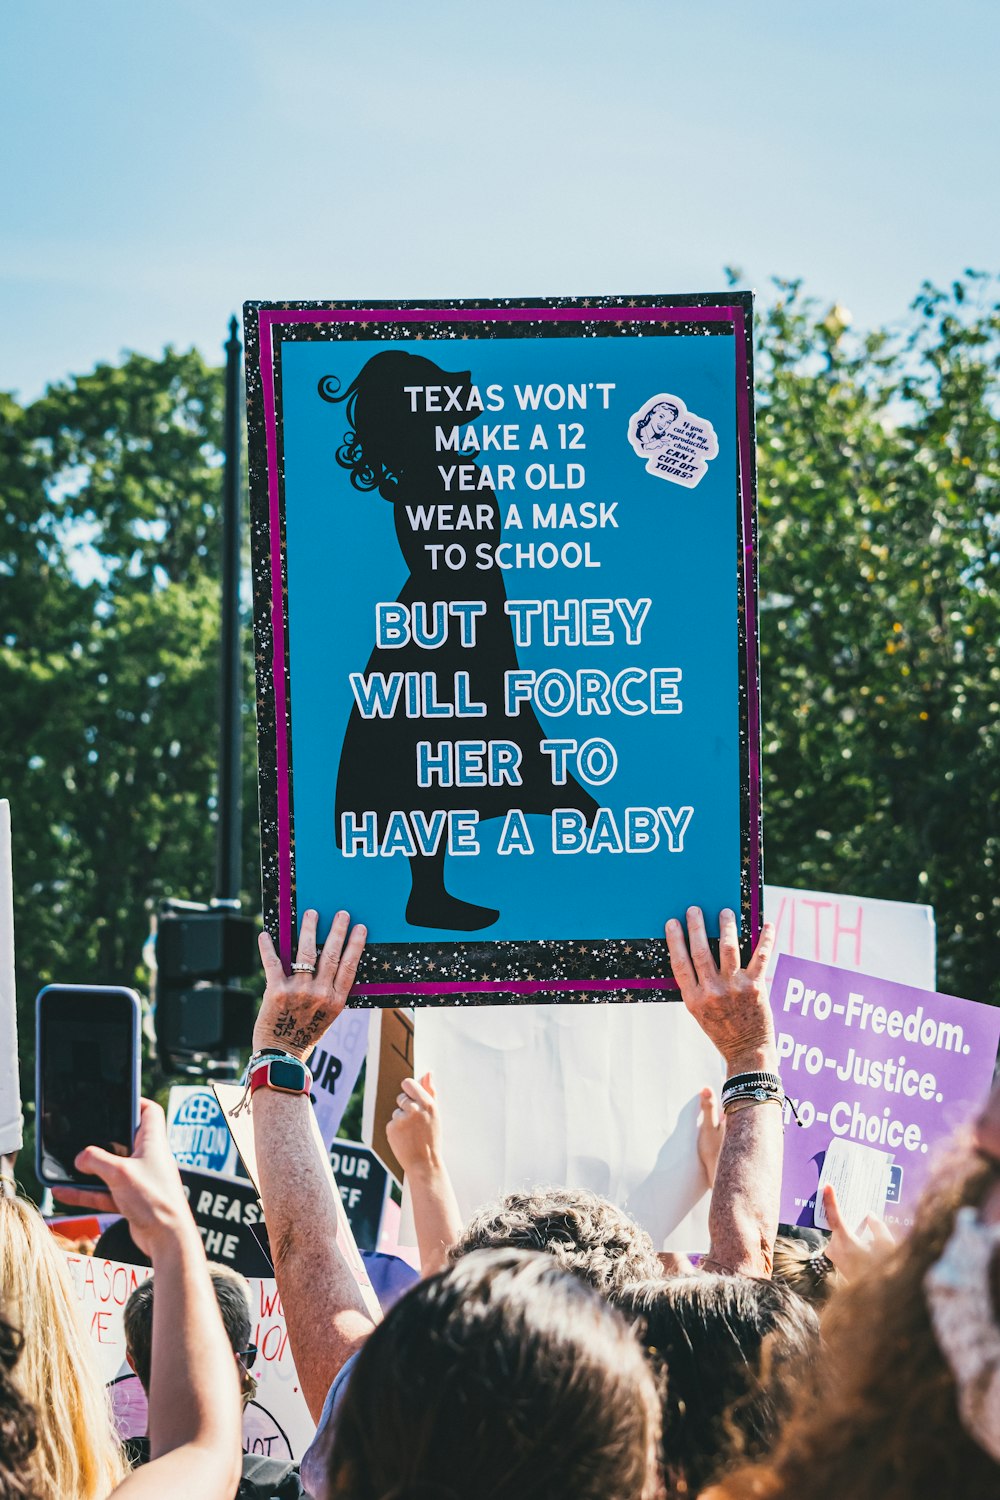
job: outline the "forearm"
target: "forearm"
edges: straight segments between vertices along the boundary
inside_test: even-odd
[[[188,1446],[197,1450],[198,1493],[215,1493],[205,1487],[211,1482],[234,1488],[239,1481],[241,1446],[241,1409],[236,1365],[219,1312],[201,1240],[191,1218],[152,1251],[156,1293],[153,1306],[152,1353],[149,1404],[150,1452],[153,1460]]]
[[[409,1188],[421,1265],[422,1275],[426,1277],[447,1267],[447,1251],[460,1237],[463,1225],[455,1193],[446,1167],[442,1161],[408,1173],[406,1179]]]
[[[710,1252],[704,1263],[705,1269],[765,1278],[771,1275],[773,1246],[778,1226],[783,1153],[783,1110],[777,1102],[766,1102],[729,1111],[709,1209]],[[745,1071],[776,1071],[776,1057],[767,1051],[744,1057],[727,1059],[728,1076]]]
[[[253,1097],[255,1143],[261,1195],[277,1281],[300,1385],[314,1420],[318,1420],[330,1385],[343,1365],[375,1325],[355,1279],[338,1246],[338,1216],[331,1176],[320,1154],[313,1128],[308,1097],[262,1088]]]

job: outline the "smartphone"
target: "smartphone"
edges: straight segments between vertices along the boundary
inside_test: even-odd
[[[74,1165],[76,1156],[90,1144],[120,1155],[131,1155],[139,1121],[141,1048],[140,1043],[141,1002],[137,993],[130,988],[81,985],[47,985],[36,996],[36,1169],[39,1180],[49,1186],[104,1187],[99,1177],[78,1172]]]

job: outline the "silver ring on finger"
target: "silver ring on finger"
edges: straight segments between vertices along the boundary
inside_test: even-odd
[[[311,963],[305,962],[292,962],[290,971],[300,973],[308,973],[315,976],[316,970],[315,962]]]

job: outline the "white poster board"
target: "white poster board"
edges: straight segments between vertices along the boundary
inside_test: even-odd
[[[442,1115],[445,1154],[463,1218],[500,1193],[553,1184],[589,1188],[628,1210],[651,1234],[657,1249],[706,1250],[708,1187],[695,1150],[700,1087],[722,1085],[723,1061],[681,1005],[556,1005],[423,1009],[416,1033],[416,1071],[432,1070]]]
[[[778,956],[782,953],[930,990],[936,990],[936,935],[933,907],[880,899],[764,885],[764,916],[776,925],[776,944],[769,973],[772,977]]]
[[[315,1428],[300,1389],[288,1341],[284,1316],[274,1279],[250,1278],[252,1342],[259,1352],[251,1371],[259,1389],[244,1413],[243,1450],[288,1462],[299,1459],[312,1440]],[[142,1387],[126,1361],[122,1311],[133,1289],[152,1274],[151,1269],[70,1253],[66,1257],[85,1326],[95,1348],[109,1392],[119,1434],[123,1438],[143,1436],[147,1431],[147,1403]]]
[[[501,1193],[549,1184],[591,1188],[630,1212],[651,1233],[657,1248],[696,1252],[707,1250],[708,1189],[695,1152],[699,1088],[722,1082],[723,1063],[680,1003],[423,1008],[416,1036],[415,1073],[433,1072],[441,1109],[446,1157],[463,1217]],[[777,949],[811,957],[818,947],[822,961],[934,988],[934,921],[931,907],[765,886],[765,915],[777,924]],[[406,1213],[401,1237],[413,1237]]]

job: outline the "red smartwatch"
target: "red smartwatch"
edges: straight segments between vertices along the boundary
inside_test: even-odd
[[[265,1087],[281,1092],[306,1095],[311,1094],[312,1076],[306,1063],[289,1055],[273,1055],[264,1058],[253,1067],[249,1075],[249,1088],[251,1097],[260,1088]]]

